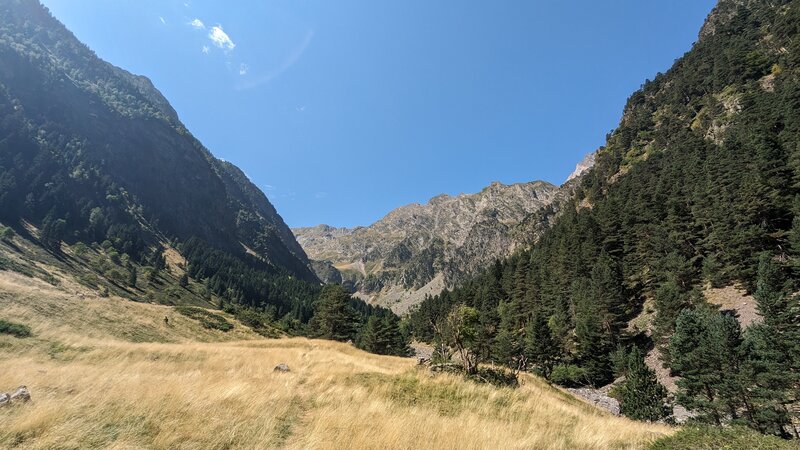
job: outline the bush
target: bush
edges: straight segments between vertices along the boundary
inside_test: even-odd
[[[220,315],[212,313],[199,307],[179,306],[174,308],[178,313],[195,320],[199,321],[204,328],[217,330],[225,332],[229,331],[234,328],[233,324]]]
[[[0,226],[0,240],[9,241],[15,236],[15,232],[12,228],[8,227]]]
[[[477,382],[490,384],[499,387],[510,387],[515,388],[519,386],[519,381],[517,376],[512,371],[500,368],[496,368],[478,367],[476,374],[467,374],[465,378]]]
[[[797,449],[796,443],[771,436],[767,436],[743,427],[734,426],[725,428],[710,426],[687,426],[672,436],[659,439],[649,449],[654,450],[687,449],[759,449],[766,450]]]
[[[0,319],[0,334],[5,334],[20,338],[30,337],[32,334],[30,328],[26,325],[12,322]]]
[[[551,381],[556,384],[566,387],[578,387],[587,384],[588,378],[588,373],[586,369],[575,365],[569,364],[571,365],[559,365],[554,367],[551,376]]]
[[[82,242],[77,242],[71,247],[75,255],[76,255],[80,257],[84,255],[88,252],[88,248],[86,244]]]

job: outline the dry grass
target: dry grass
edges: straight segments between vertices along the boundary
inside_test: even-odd
[[[722,311],[735,311],[739,321],[743,327],[763,321],[757,309],[757,302],[752,295],[748,295],[744,288],[738,285],[736,286],[728,286],[721,288],[713,288],[707,285],[703,293],[709,303],[719,306]]]
[[[74,298],[37,285],[25,286],[19,278],[0,274],[0,316],[29,324],[34,330],[34,338],[20,339],[0,335],[0,388],[9,389],[25,383],[32,392],[33,402],[0,409],[0,447],[33,449],[134,448],[190,449],[257,448],[444,448],[462,449],[481,448],[640,448],[674,430],[666,426],[638,423],[606,414],[528,376],[517,391],[478,385],[448,376],[432,377],[414,366],[414,360],[370,355],[342,343],[298,339],[262,340],[238,324],[230,334],[204,329],[190,320],[173,313],[171,327],[162,324],[166,308],[114,299]],[[290,373],[273,373],[273,367],[282,361],[292,368]]]

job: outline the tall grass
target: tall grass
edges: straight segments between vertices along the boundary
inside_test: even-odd
[[[674,431],[666,426],[638,423],[606,414],[532,377],[524,377],[522,387],[513,389],[479,385],[446,375],[433,376],[415,367],[412,359],[370,355],[345,344],[296,338],[268,340],[246,333],[239,323],[229,333],[205,329],[195,321],[176,314],[168,326],[162,323],[166,308],[114,299],[76,299],[39,287],[34,301],[26,287],[4,285],[0,274],[0,315],[10,311],[34,328],[34,337],[22,340],[0,335],[0,390],[27,384],[34,400],[0,410],[0,447],[35,449],[68,448],[251,449],[255,448],[322,449],[338,448],[389,449],[434,448],[452,449],[577,448],[585,449],[640,448]],[[131,332],[131,321],[148,329],[142,336]],[[284,373],[272,371],[279,362],[288,364],[292,372]],[[86,316],[86,312],[105,314],[100,318]],[[192,332],[205,342],[192,340]],[[60,315],[49,315],[56,308]]]

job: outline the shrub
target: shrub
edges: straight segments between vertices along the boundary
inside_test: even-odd
[[[199,321],[204,328],[217,330],[225,332],[229,331],[234,328],[233,324],[220,315],[212,313],[204,309],[197,307],[179,306],[174,308],[178,313],[195,320]]]
[[[32,334],[30,328],[26,325],[12,322],[0,319],[0,334],[5,334],[20,338],[30,337]]]
[[[0,240],[9,241],[15,236],[15,233],[13,229],[9,227],[0,226]]]
[[[88,252],[88,248],[85,243],[81,242],[76,242],[72,247],[73,252],[79,257],[84,255]]]
[[[476,373],[466,375],[467,379],[477,382],[490,384],[499,387],[511,387],[515,388],[519,386],[518,376],[511,371],[506,369],[498,368],[479,367]]]
[[[588,374],[587,370],[579,366],[570,364],[571,365],[559,365],[554,367],[551,376],[551,381],[556,384],[567,387],[578,387],[586,384],[588,379]]]
[[[797,449],[796,444],[791,441],[785,440],[772,436],[767,436],[740,426],[735,426],[726,428],[710,426],[687,426],[675,434],[658,440],[649,449],[654,450],[687,449],[757,449],[768,450]]]

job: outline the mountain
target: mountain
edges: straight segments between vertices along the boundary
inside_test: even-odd
[[[311,301],[319,283],[302,248],[266,196],[234,165],[214,157],[183,125],[174,109],[149,80],[102,61],[35,0],[1,0],[0,5],[0,159],[0,221],[55,254],[63,256],[75,243],[88,244],[112,260],[118,276],[106,287],[132,298],[144,295],[135,275],[159,271],[166,256],[174,275],[185,271],[194,282],[205,284],[206,297],[270,310],[277,319],[287,314],[308,319]],[[130,288],[125,280],[130,272]]]
[[[517,249],[531,244],[557,213],[560,203],[568,197],[570,186],[560,188],[544,181],[507,185],[496,182],[475,194],[442,195],[432,198],[426,205],[412,204],[397,208],[369,227],[336,228],[325,225],[293,230],[299,242],[312,259],[318,275],[326,281],[343,282],[351,286],[360,298],[391,308],[400,314],[429,295],[433,295],[466,279],[488,266],[497,259],[505,258]]]
[[[439,341],[435,331],[458,317],[480,317],[471,336],[479,336],[471,350],[477,359],[535,370],[561,385],[605,385],[634,369],[644,374],[642,354],[654,370],[678,380],[673,386],[678,404],[694,412],[696,421],[714,424],[739,423],[767,434],[797,437],[800,353],[800,314],[800,104],[800,1],[721,0],[708,18],[692,48],[667,71],[645,82],[628,100],[618,126],[595,156],[595,165],[581,176],[574,194],[530,250],[519,253],[457,288],[423,302],[410,319],[417,340]],[[720,310],[711,302],[712,292],[721,288],[744,293],[732,301],[742,307],[754,301],[759,320],[737,318],[737,306]],[[654,415],[662,414],[663,398],[637,399],[629,378],[611,390],[634,396],[631,403],[652,401]]]

